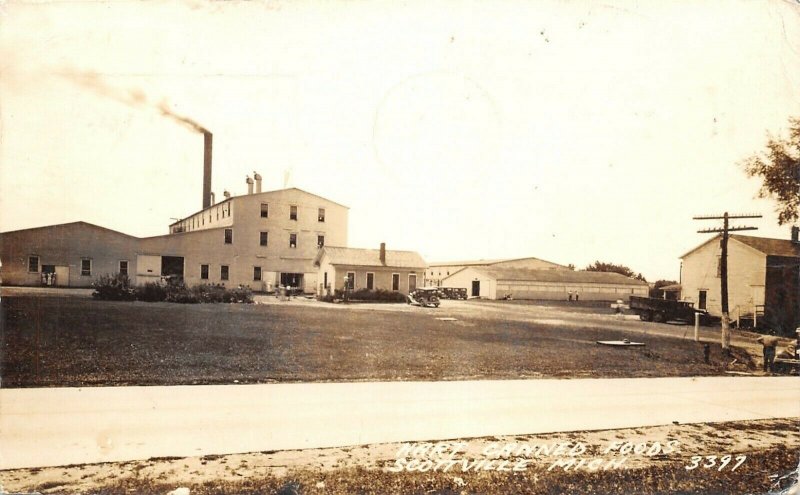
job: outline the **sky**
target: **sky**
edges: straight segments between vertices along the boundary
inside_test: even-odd
[[[745,175],[741,161],[764,147],[768,134],[780,135],[800,109],[800,4],[789,1],[506,1],[502,2],[276,1],[230,2],[90,1],[0,2],[0,232],[81,220],[138,236],[163,235],[171,222],[201,209],[203,138],[183,117],[214,133],[213,191],[246,194],[245,176],[257,170],[264,178],[264,190],[297,187],[349,206],[349,245],[359,247],[417,250],[428,261],[532,256],[581,268],[597,260],[625,264],[651,280],[679,278],[680,255],[709,238],[696,230],[718,224],[692,220],[692,216],[727,212],[765,215],[747,223],[760,229],[752,235],[789,238],[789,226],[778,227],[774,202],[755,198],[761,182]]]

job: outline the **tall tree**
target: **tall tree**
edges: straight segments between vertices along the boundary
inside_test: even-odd
[[[604,262],[596,261],[594,263],[586,267],[584,271],[605,272],[612,272],[621,274],[625,276],[646,282],[645,277],[640,273],[636,273],[627,266]]]
[[[763,183],[758,196],[764,198],[771,198],[777,202],[778,224],[782,225],[797,222],[800,217],[800,118],[794,117],[789,119],[789,129],[788,138],[775,137],[769,134],[766,149],[751,156],[743,162],[747,174],[752,177],[760,177]]]

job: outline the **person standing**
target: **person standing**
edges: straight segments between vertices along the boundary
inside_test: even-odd
[[[797,327],[796,332],[795,350],[796,352],[795,358],[800,360],[800,327]]]
[[[762,335],[755,340],[763,345],[763,357],[764,361],[763,368],[764,372],[772,372],[776,349],[778,342],[778,338],[773,334],[775,334],[774,330],[770,330],[768,335]]]

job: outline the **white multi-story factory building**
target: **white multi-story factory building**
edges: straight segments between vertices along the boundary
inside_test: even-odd
[[[43,282],[58,286],[87,287],[100,275],[122,272],[138,284],[168,276],[181,276],[188,285],[203,283],[221,283],[225,285],[246,285],[256,290],[269,290],[278,285],[287,285],[311,292],[316,290],[318,272],[313,262],[321,245],[347,246],[348,207],[296,188],[264,192],[252,191],[252,183],[247,195],[228,197],[172,224],[168,235],[138,238],[82,222],[0,233],[0,254],[3,283],[7,285],[38,285]]]

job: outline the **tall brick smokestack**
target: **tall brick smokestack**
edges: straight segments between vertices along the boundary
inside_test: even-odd
[[[203,200],[202,198],[203,209],[208,208],[211,204],[211,186],[212,164],[212,150],[213,140],[211,132],[205,130],[203,131],[204,141],[204,157],[203,180]]]

